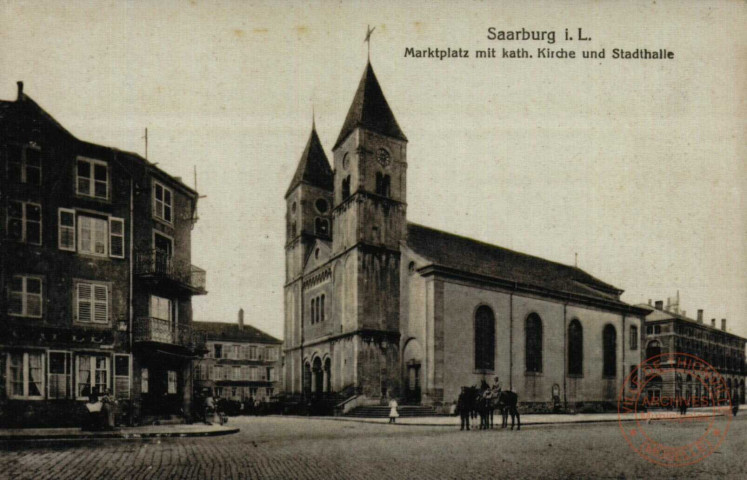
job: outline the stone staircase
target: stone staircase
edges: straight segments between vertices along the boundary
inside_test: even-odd
[[[388,418],[390,410],[389,406],[383,406],[374,405],[370,406],[360,406],[355,408],[346,414],[347,417],[372,418]],[[415,417],[436,416],[436,411],[432,406],[412,405],[400,405],[398,408],[399,417]]]

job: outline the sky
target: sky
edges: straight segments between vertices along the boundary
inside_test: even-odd
[[[366,28],[373,27],[370,60],[398,122],[408,138],[407,220],[568,264],[574,264],[624,290],[623,301],[638,303],[680,295],[680,306],[692,318],[701,307],[707,320],[727,318],[728,330],[747,337],[745,110],[747,46],[743,32],[747,11],[743,2],[561,2],[407,2],[286,2],[216,1],[30,2],[1,0],[0,13],[0,99],[15,99],[17,79],[25,81],[25,92],[80,139],[144,154],[143,129],[149,130],[149,160],[193,186],[196,167],[200,219],[193,231],[192,263],[208,270],[208,295],[192,299],[195,320],[236,321],[238,308],[245,309],[247,322],[276,336],[282,337],[285,227],[283,197],[310,132],[313,110],[319,135],[329,157],[367,60]],[[407,48],[470,49],[524,49],[535,59],[405,58]],[[556,31],[556,42],[489,40],[489,27],[501,30]],[[672,60],[623,60],[610,58],[614,49],[667,49],[676,55]],[[606,51],[606,59],[539,59],[537,48]],[[563,41],[566,27],[574,38],[579,27],[590,41]]]

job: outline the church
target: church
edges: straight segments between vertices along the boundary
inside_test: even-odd
[[[284,292],[284,342],[283,387],[285,392],[311,398],[354,398],[357,405],[375,404],[390,396],[406,403],[445,407],[456,400],[461,387],[496,381],[517,393],[521,404],[614,404],[628,374],[641,360],[644,318],[651,310],[626,304],[619,299],[623,291],[596,278],[580,269],[409,222],[407,218],[407,138],[392,112],[370,63],[366,66],[329,161],[314,126],[286,194],[286,278]]]

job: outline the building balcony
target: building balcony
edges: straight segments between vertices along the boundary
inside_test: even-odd
[[[206,271],[187,262],[179,261],[173,258],[166,252],[154,249],[135,251],[134,275],[142,279],[163,285],[163,286],[186,290],[195,295],[206,295]]]
[[[199,351],[204,350],[205,342],[205,338],[204,334],[194,331],[189,325],[175,324],[168,320],[151,317],[138,317],[135,322],[134,329],[134,341],[138,343],[154,343],[177,346],[186,348],[191,351]]]

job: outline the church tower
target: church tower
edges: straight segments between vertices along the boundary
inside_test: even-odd
[[[399,388],[399,349],[400,243],[406,234],[406,151],[407,139],[398,124],[386,100],[370,63],[368,62],[333,150],[334,172],[334,191],[332,255],[344,269],[340,302],[341,323],[340,330],[354,340],[355,385],[358,391],[370,397],[384,396],[389,392],[397,396]]]
[[[333,196],[333,173],[318,136],[314,124],[285,197],[286,203],[286,275],[284,293],[285,330],[284,334],[286,351],[301,348],[303,333],[302,323],[303,313],[303,291],[302,287],[304,266],[317,240],[329,242],[332,234],[331,215]],[[299,371],[295,371],[295,381],[290,371],[285,376],[286,385],[283,387],[290,392],[300,389]],[[295,362],[300,365],[300,358]],[[291,361],[290,368],[294,365]]]

